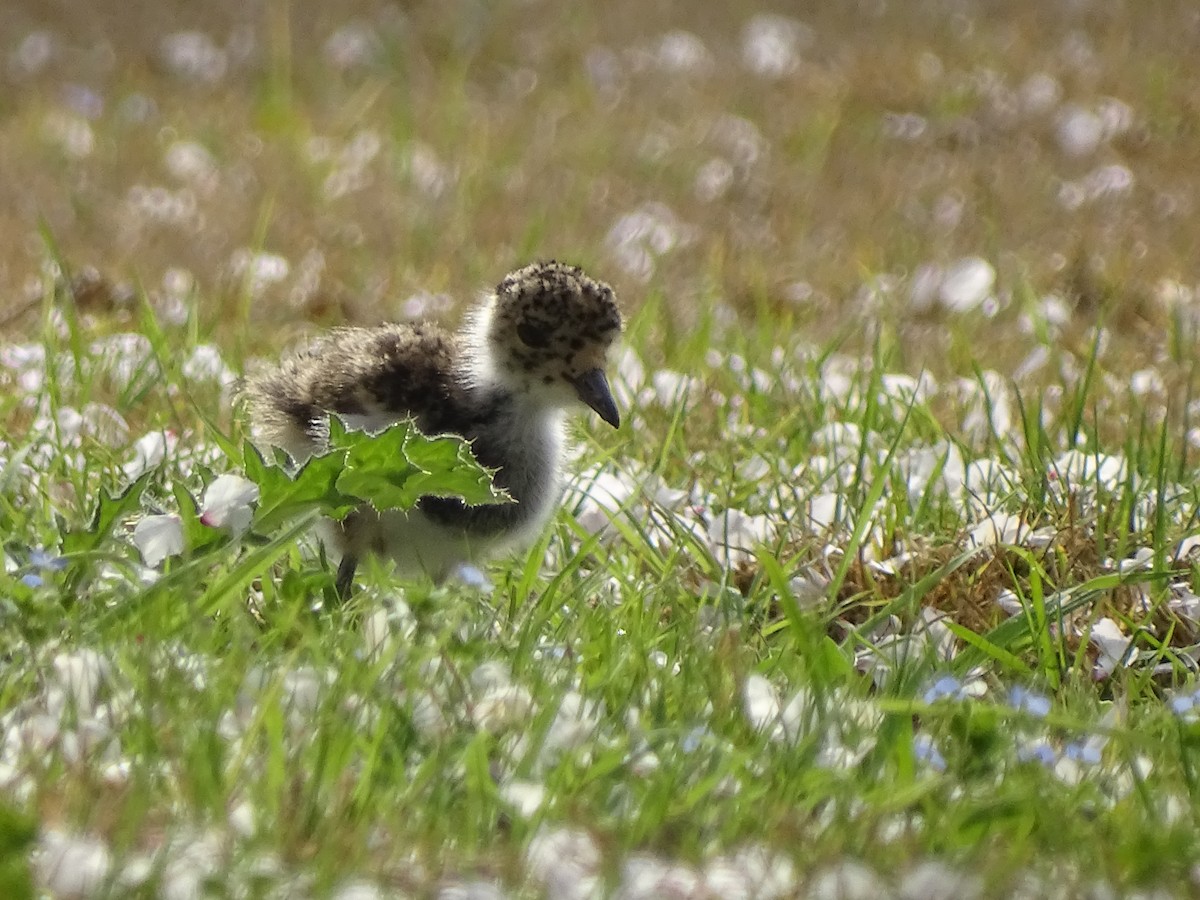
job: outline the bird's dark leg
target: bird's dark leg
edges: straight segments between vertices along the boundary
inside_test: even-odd
[[[357,558],[349,552],[342,556],[337,571],[335,585],[339,600],[344,603],[348,599],[352,588],[357,566]]]

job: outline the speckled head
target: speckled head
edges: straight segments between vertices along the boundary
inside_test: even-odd
[[[604,371],[609,352],[621,333],[622,319],[611,287],[590,277],[579,268],[553,261],[532,264],[508,274],[498,285],[474,327],[477,343],[481,338],[489,360],[489,374],[515,390],[524,391],[550,405],[566,405],[576,399],[582,400],[615,428],[620,421]]]

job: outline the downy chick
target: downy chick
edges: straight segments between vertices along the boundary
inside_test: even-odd
[[[573,266],[552,261],[530,265],[508,274],[455,334],[429,323],[339,329],[284,358],[276,367],[248,377],[243,390],[255,441],[284,449],[298,465],[326,448],[329,414],[337,414],[350,427],[375,432],[410,416],[426,435],[453,434],[469,440],[476,459],[496,472],[494,481],[517,502],[469,506],[458,500],[427,496],[409,512],[359,508],[341,522],[326,523],[322,539],[340,560],[336,585],[341,596],[348,595],[359,559],[369,553],[394,560],[401,574],[426,573],[438,582],[461,564],[474,564],[534,540],[552,514],[561,496],[565,413],[581,401],[615,428],[620,418],[605,373],[608,355],[623,328],[612,289]]]

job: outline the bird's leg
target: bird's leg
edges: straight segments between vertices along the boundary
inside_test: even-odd
[[[352,588],[357,566],[357,559],[353,554],[347,553],[341,557],[336,576],[335,585],[339,600],[344,603],[348,599]]]

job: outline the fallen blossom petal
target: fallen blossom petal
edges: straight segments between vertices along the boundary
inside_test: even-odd
[[[40,839],[35,859],[35,868],[42,886],[57,896],[70,897],[92,896],[100,893],[112,869],[112,856],[105,844],[91,837],[69,834],[51,828]]]
[[[181,518],[176,515],[152,515],[142,518],[136,525],[133,532],[133,542],[141,554],[146,565],[152,568],[157,566],[168,557],[181,554],[184,549],[184,538]]]
[[[521,817],[527,819],[532,817],[545,804],[546,796],[546,790],[545,786],[537,782],[514,779],[501,785],[499,789],[499,797]]]
[[[743,688],[744,711],[747,719],[754,729],[761,732],[770,729],[773,738],[782,734],[780,724],[781,704],[779,696],[773,685],[764,676],[753,674],[747,678]]]
[[[1098,649],[1099,653],[1095,669],[1095,677],[1105,678],[1111,675],[1118,666],[1128,664],[1127,656],[1132,639],[1123,633],[1117,623],[1110,618],[1104,617],[1097,621],[1090,631],[1089,642]]]
[[[218,528],[226,528],[235,534],[240,534],[246,531],[249,526],[253,512],[250,505],[259,499],[259,488],[255,483],[237,475],[225,474],[220,476],[207,487],[204,494],[200,520],[206,526]]]
[[[128,481],[134,481],[147,471],[160,466],[168,454],[173,452],[177,442],[177,436],[171,431],[149,432],[137,440],[134,446],[135,458],[123,466],[123,471]]]

